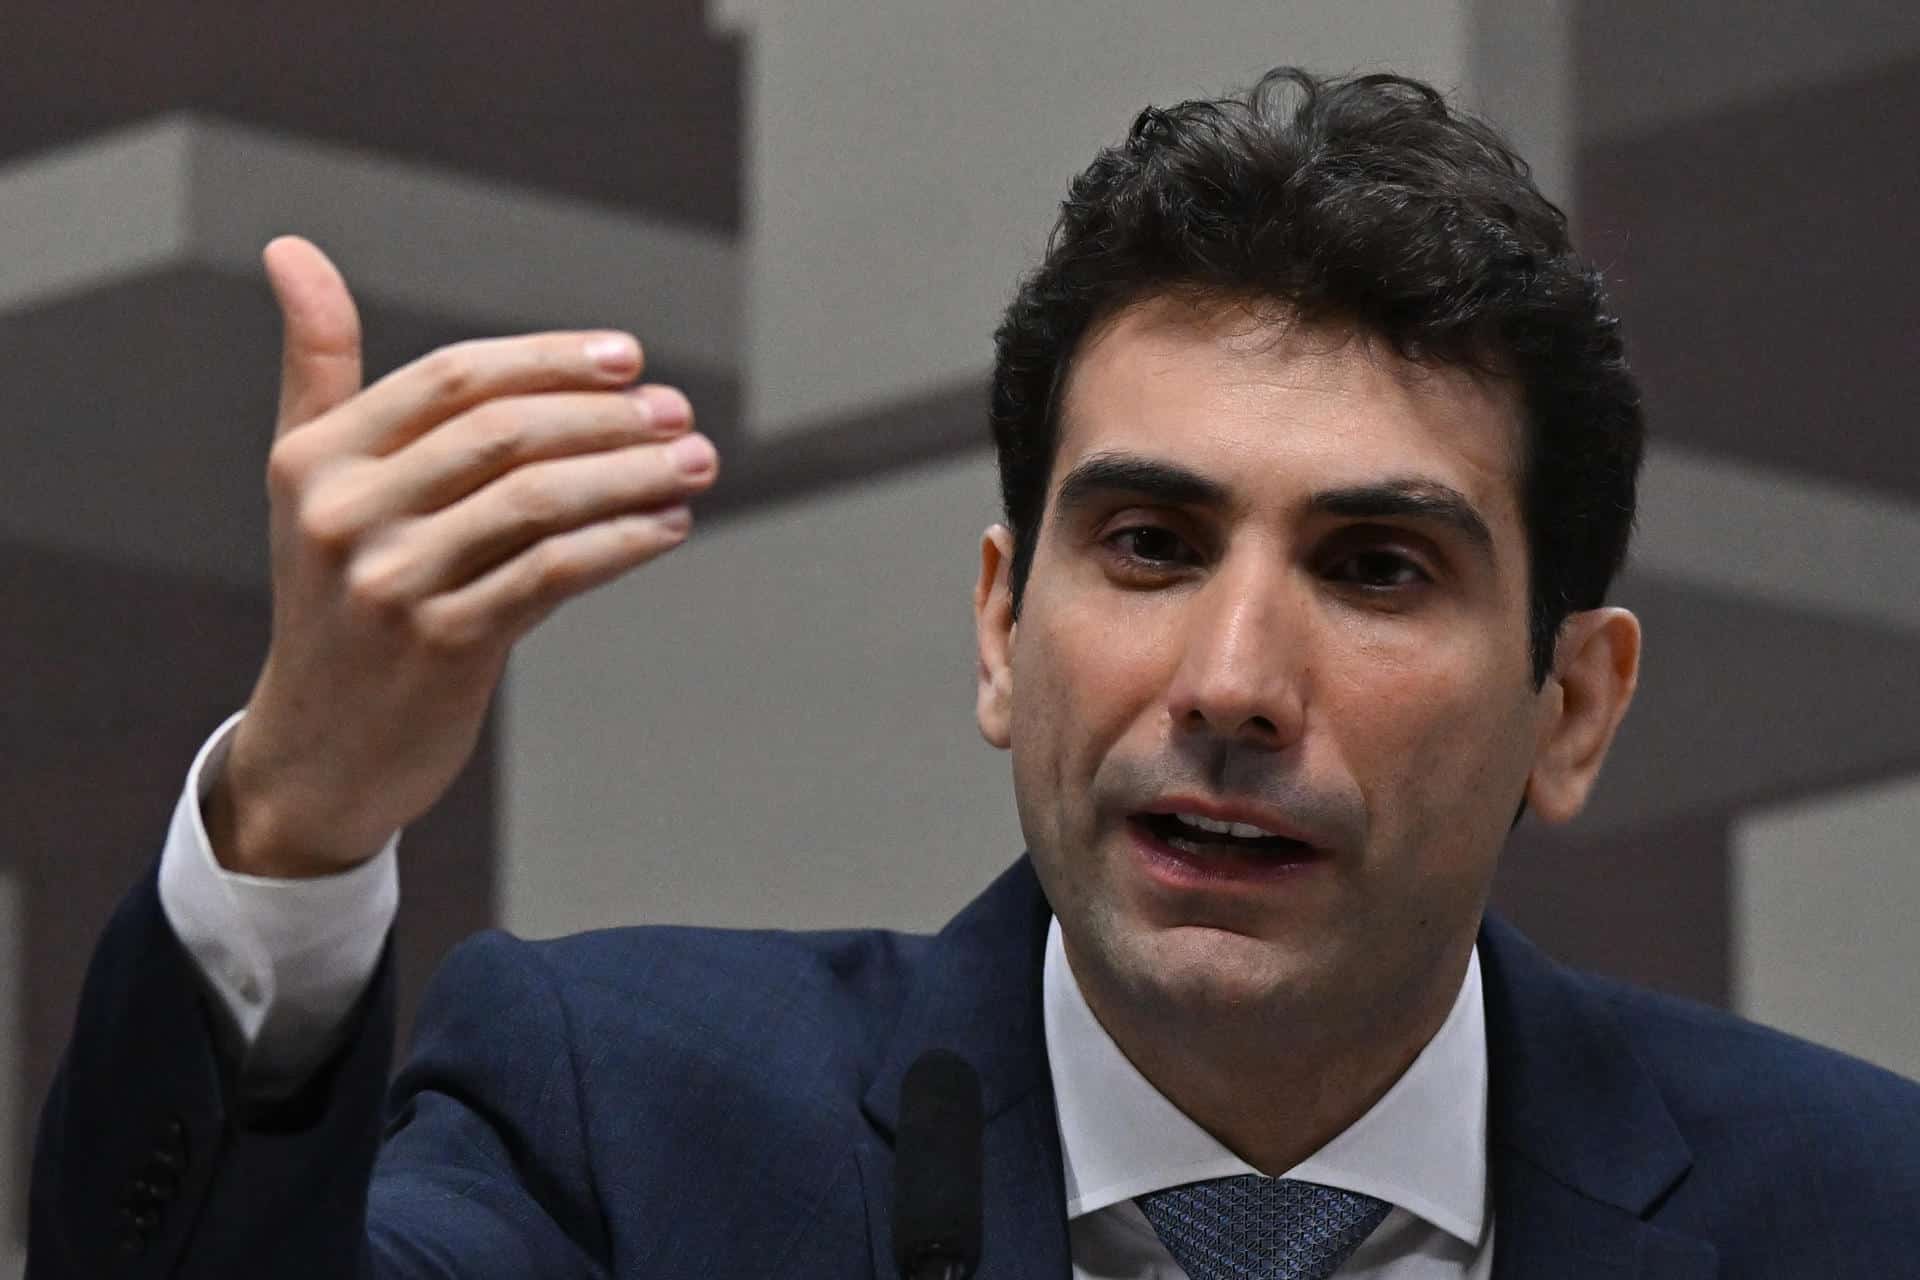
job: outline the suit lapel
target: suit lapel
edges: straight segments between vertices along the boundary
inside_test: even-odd
[[[1028,861],[1024,857],[931,941],[862,1106],[875,1131],[858,1151],[876,1277],[895,1278],[890,1230],[894,1135],[901,1079],[912,1062],[928,1049],[940,1046],[958,1053],[980,1073],[984,1110],[982,1259],[975,1280],[1066,1280],[1070,1273],[1062,1166],[1042,1017],[1041,978],[1049,910]]]
[[[1654,1083],[1634,1057],[1603,998],[1575,976],[1554,965],[1511,928],[1490,917],[1480,936],[1489,1047],[1489,1138],[1495,1229],[1495,1280],[1521,1280],[1546,1274],[1571,1280],[1704,1280],[1717,1274],[1717,1252],[1709,1242],[1657,1227],[1647,1219],[1692,1166],[1692,1155]]]
[[[1495,1214],[1494,1280],[1530,1280],[1545,1275],[1560,1280],[1709,1280],[1718,1275],[1717,1252],[1709,1242],[1656,1227],[1637,1215],[1568,1187],[1520,1155],[1497,1153],[1493,1167]]]

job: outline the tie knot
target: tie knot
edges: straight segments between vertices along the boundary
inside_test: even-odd
[[[1186,1184],[1140,1196],[1135,1200],[1167,1249],[1192,1280],[1326,1280],[1385,1218],[1391,1206],[1376,1198],[1315,1183],[1249,1174]]]

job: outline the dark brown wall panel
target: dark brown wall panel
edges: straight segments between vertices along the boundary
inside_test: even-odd
[[[1550,827],[1529,817],[1508,843],[1496,878],[1493,907],[1561,961],[1686,997],[1724,1006],[1730,995],[1730,926],[1728,886],[1728,822],[1723,815],[1701,815],[1638,830],[1585,834],[1578,826]]]
[[[741,209],[742,57],[739,39],[708,30],[704,0],[571,4],[550,9],[498,0],[472,0],[456,6],[345,0],[319,5],[92,0],[32,0],[0,7],[7,108],[0,115],[0,160],[50,148],[165,111],[192,108],[275,130],[347,144],[721,230],[738,229]]]
[[[211,730],[246,698],[266,642],[267,602],[262,594],[16,544],[0,544],[0,598],[5,604],[5,626],[0,628],[0,760],[0,811],[7,814],[6,864],[20,882],[24,925],[24,1128],[28,1134],[68,1034],[81,979],[95,939],[113,907],[156,857],[193,753]],[[491,922],[495,854],[492,732],[487,733],[477,759],[439,808],[410,832],[405,842],[402,915],[397,942],[407,1012],[440,955],[459,938]]]
[[[1912,250],[1920,193],[1920,60],[1911,60],[1859,78],[1781,91],[1751,103],[1580,149],[1577,199],[1586,245],[1613,280],[1633,355],[1647,387],[1652,428],[1666,439],[1770,465],[1920,497],[1920,432],[1913,428],[1913,405],[1920,400],[1920,255]]]

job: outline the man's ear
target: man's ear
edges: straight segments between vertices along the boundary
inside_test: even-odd
[[[1527,789],[1527,807],[1549,823],[1568,822],[1583,809],[1636,688],[1641,649],[1641,628],[1635,615],[1622,608],[1603,608],[1571,614],[1562,627],[1556,647],[1554,666],[1543,692],[1543,719]]]
[[[1009,746],[1013,690],[1012,679],[1012,647],[1015,627],[1010,580],[1014,541],[1012,532],[1004,525],[994,524],[982,536],[980,572],[973,598],[978,656],[976,715],[981,734],[990,745],[1003,750]]]

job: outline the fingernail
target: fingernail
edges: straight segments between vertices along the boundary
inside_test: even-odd
[[[716,456],[713,447],[702,435],[688,435],[675,440],[669,447],[671,456],[680,470],[690,475],[703,473],[713,466]]]
[[[652,423],[658,426],[669,428],[682,427],[691,421],[692,411],[690,403],[684,395],[672,387],[650,383],[636,391],[636,398],[646,410]]]
[[[593,362],[606,371],[615,373],[632,370],[638,363],[639,354],[637,341],[628,334],[606,334],[594,337],[586,343],[586,353]]]
[[[692,519],[690,509],[683,505],[664,509],[657,514],[656,519],[660,527],[669,532],[686,532],[691,526]]]

